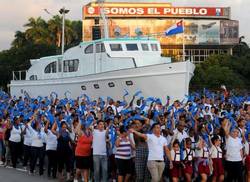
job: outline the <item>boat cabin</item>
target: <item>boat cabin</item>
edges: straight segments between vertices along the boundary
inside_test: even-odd
[[[31,65],[30,69],[26,72],[26,80],[30,80],[53,79],[79,76],[95,74],[117,70],[134,68],[158,64],[168,63],[172,62],[170,58],[165,58],[161,57],[161,48],[159,43],[156,39],[148,38],[132,38],[126,39],[102,39],[94,41],[88,42],[83,42],[76,46],[67,50],[63,55],[44,57],[39,59],[31,60]]]

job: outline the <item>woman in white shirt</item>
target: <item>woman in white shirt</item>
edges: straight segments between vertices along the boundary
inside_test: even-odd
[[[31,134],[29,130],[25,127],[24,130],[23,135],[24,133],[23,137],[24,141],[23,142],[23,155],[24,157],[23,162],[23,166],[26,171],[26,168],[29,161],[30,163],[31,157]],[[30,122],[28,121],[30,120],[26,121],[24,122]]]
[[[9,142],[10,151],[12,164],[13,168],[16,168],[17,161],[18,157],[21,157],[21,153],[20,153],[22,148],[21,139],[22,129],[21,127],[19,118],[15,117],[14,120],[14,122],[11,127]]]
[[[243,145],[241,139],[237,136],[239,136],[239,131],[237,128],[233,128],[230,133],[231,124],[227,119],[227,122],[225,126],[223,128],[225,132],[226,138],[226,165],[225,167],[227,171],[227,177],[226,181],[230,182],[232,181],[239,182],[243,181],[242,174],[243,166],[242,162],[243,154]],[[244,132],[243,131],[243,136],[245,136]]]
[[[50,129],[51,129],[51,126],[49,130],[50,123],[51,122],[47,121],[44,130],[45,134],[46,146],[46,151],[48,158],[48,169],[47,173],[48,177],[50,177],[52,171],[52,176],[54,179],[56,178],[57,170],[57,137]]]
[[[43,175],[43,171],[44,155],[44,149],[43,145],[44,137],[44,132],[41,127],[41,123],[38,121],[33,119],[28,123],[26,125],[27,129],[30,131],[31,135],[31,156],[30,169],[30,173],[33,174],[36,164],[38,157],[39,159],[39,175]]]

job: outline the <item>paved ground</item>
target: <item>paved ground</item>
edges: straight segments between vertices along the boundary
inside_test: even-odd
[[[28,174],[29,173],[18,169],[6,168],[2,166],[0,166],[0,182],[46,182],[44,181],[52,182],[56,182],[57,180],[48,179],[46,175],[42,176],[36,175],[32,176]]]

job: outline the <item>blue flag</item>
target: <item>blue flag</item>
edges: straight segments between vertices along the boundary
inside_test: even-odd
[[[139,96],[142,92],[143,91],[137,91],[134,95],[135,97]]]
[[[123,96],[125,97],[126,96],[130,94],[128,92],[125,88],[124,91],[125,92]]]

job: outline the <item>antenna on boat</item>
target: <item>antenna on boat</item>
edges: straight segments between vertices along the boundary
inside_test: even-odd
[[[107,39],[109,38],[108,24],[106,16],[104,10],[104,1],[106,0],[97,0],[98,5],[100,8],[100,14],[104,24],[104,38]]]
[[[64,8],[66,7],[64,7],[60,9],[59,12],[61,15],[62,13],[62,43],[61,47],[62,51],[61,49],[62,52],[62,56],[64,54],[64,50],[65,38],[65,14],[66,14],[70,11]]]

